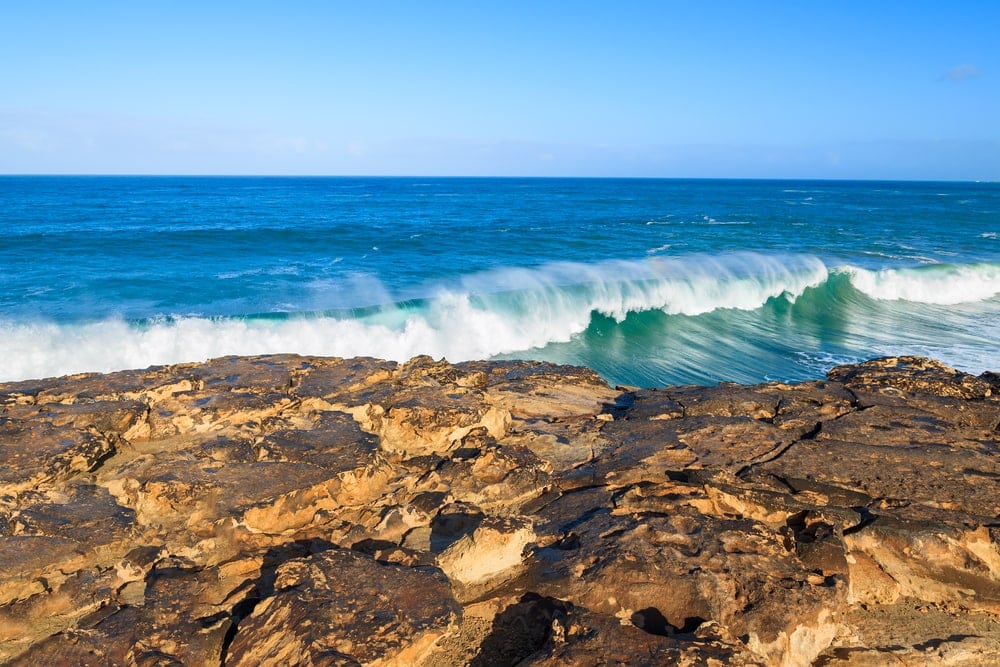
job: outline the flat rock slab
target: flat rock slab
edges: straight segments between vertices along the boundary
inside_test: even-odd
[[[408,362],[271,355],[0,384],[0,661],[12,664],[357,664],[388,665],[727,664],[740,665],[989,664],[1000,660],[1000,379],[991,372],[977,378],[919,357],[895,357],[835,368],[824,381],[647,389],[610,388],[590,370],[518,361],[449,363],[420,356]]]

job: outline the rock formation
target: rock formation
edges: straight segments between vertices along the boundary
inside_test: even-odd
[[[589,370],[526,362],[445,363],[419,357],[403,365],[376,360],[267,356],[0,385],[0,662],[17,665],[525,665],[690,664],[747,665],[1000,664],[1000,376],[972,377],[923,358],[889,358],[834,369],[825,381],[754,386],[674,387],[657,390],[610,388]]]

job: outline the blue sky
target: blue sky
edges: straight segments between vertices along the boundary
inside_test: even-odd
[[[1000,172],[1000,2],[585,2],[214,2],[36,2],[0,3],[0,173],[551,175],[608,176],[851,178],[998,180]]]

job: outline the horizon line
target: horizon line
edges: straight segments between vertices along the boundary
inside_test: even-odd
[[[306,178],[329,179],[426,179],[565,180],[621,180],[728,181],[774,181],[920,183],[956,183],[989,184],[1000,183],[1000,178],[993,179],[911,178],[821,177],[799,176],[647,176],[626,175],[610,176],[580,175],[490,175],[468,174],[300,174],[236,173],[119,173],[61,172],[57,173],[37,172],[0,172],[0,178],[46,178],[246,178],[301,179]]]

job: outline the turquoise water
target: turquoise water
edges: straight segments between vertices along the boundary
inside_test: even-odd
[[[832,365],[887,354],[926,354],[970,372],[1000,369],[1000,184],[939,183],[581,179],[57,177],[0,177],[0,381],[137,367],[224,355],[287,352],[344,356],[367,355],[402,360],[421,353],[456,361],[479,357],[528,358],[592,366],[613,383],[641,385],[820,378]]]

